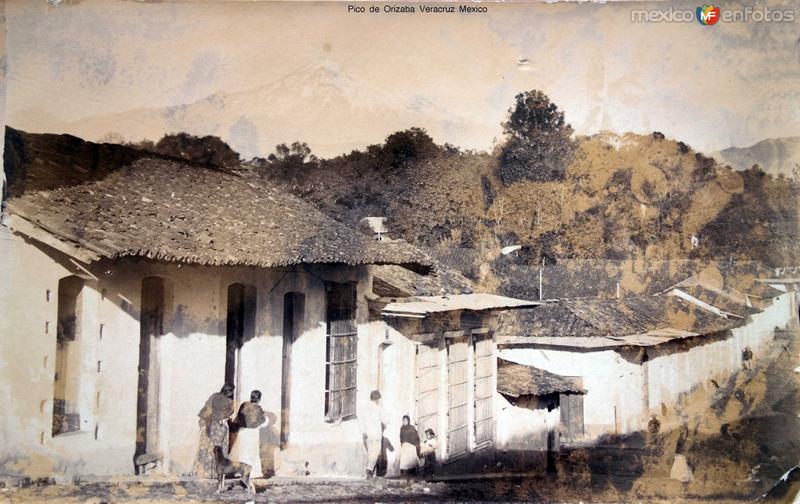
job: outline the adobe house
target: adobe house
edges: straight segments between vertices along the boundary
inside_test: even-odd
[[[581,434],[583,413],[583,401],[581,396],[585,393],[581,378],[564,376],[531,366],[517,363],[497,358],[497,370],[497,449],[504,454],[512,453],[512,457],[500,457],[504,466],[514,468],[517,464],[523,471],[540,462],[538,455],[558,453],[562,436],[567,440],[575,434]],[[554,470],[554,457],[548,457],[545,463],[550,470]]]
[[[569,396],[569,412],[564,414],[563,396],[554,397],[549,412],[560,406],[561,441],[576,445],[591,443],[608,434],[625,434],[644,430],[652,414],[657,415],[664,428],[675,427],[680,421],[681,398],[698,387],[710,387],[713,379],[721,383],[742,366],[742,350],[749,346],[757,360],[774,336],[775,330],[796,323],[794,293],[775,291],[773,298],[758,309],[736,300],[736,293],[695,286],[683,287],[659,296],[641,296],[607,300],[600,299],[564,300],[502,313],[496,331],[499,357],[509,362],[579,381],[583,393]],[[510,451],[522,449],[513,439],[541,438],[546,427],[534,414],[541,406],[508,402],[501,410],[498,431],[504,432],[504,449]],[[528,389],[538,388],[536,372],[530,372]],[[519,422],[526,416],[531,418],[531,422]]]
[[[493,459],[497,441],[498,403],[496,399],[497,371],[494,331],[498,312],[534,306],[539,303],[472,291],[471,281],[439,264],[434,275],[422,276],[396,266],[378,266],[373,268],[374,298],[369,301],[372,331],[384,338],[379,345],[375,380],[381,393],[380,408],[385,424],[384,443],[395,450],[385,449],[385,473],[390,476],[399,474],[399,432],[403,415],[408,415],[421,436],[428,427],[436,433],[438,442],[436,457],[441,465],[436,473],[486,471],[485,461]]]
[[[377,386],[373,372],[380,335],[370,330],[367,300],[371,289],[373,264],[400,265],[425,273],[431,265],[426,257],[404,242],[377,242],[327,218],[317,210],[253,177],[161,159],[139,159],[95,182],[24,194],[8,201],[0,246],[0,307],[0,345],[3,410],[0,463],[3,473],[68,480],[77,476],[134,474],[136,461],[153,460],[157,472],[172,475],[191,475],[197,451],[198,412],[209,396],[228,380],[236,385],[237,403],[259,388],[269,422],[261,431],[264,472],[293,475],[363,475],[363,441],[355,418],[361,408],[371,407],[368,393]]]

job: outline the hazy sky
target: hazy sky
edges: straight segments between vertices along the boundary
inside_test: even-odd
[[[437,140],[471,148],[489,149],[516,92],[536,88],[544,90],[561,108],[578,133],[587,134],[602,130],[644,132],[658,130],[704,151],[751,144],[768,137],[800,135],[800,19],[793,23],[733,23],[702,26],[698,23],[633,23],[630,12],[633,8],[694,9],[698,3],[524,4],[487,4],[489,12],[481,15],[389,14],[347,14],[347,3],[197,2],[169,3],[65,0],[57,7],[42,1],[7,0],[8,67],[7,120],[10,125],[33,131],[69,132],[94,138],[113,131],[128,139],[154,138],[185,123],[195,133],[217,133],[252,154],[261,154],[279,140],[308,140],[316,152],[328,154],[379,140],[396,128],[415,125],[427,128]],[[199,101],[217,93],[202,105],[163,109]]]

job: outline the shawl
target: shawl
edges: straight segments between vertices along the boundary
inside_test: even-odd
[[[232,415],[234,410],[233,400],[220,393],[215,393],[210,396],[205,405],[198,414],[199,417],[205,420],[214,421],[224,420]]]
[[[240,407],[237,417],[239,427],[244,428],[256,428],[265,423],[266,421],[264,412],[260,405],[252,402],[244,402]]]
[[[418,448],[419,450],[420,444],[420,439],[417,430],[414,426],[410,425],[403,425],[400,430],[400,440],[401,444],[408,443]]]

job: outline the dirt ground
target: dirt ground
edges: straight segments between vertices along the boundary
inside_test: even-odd
[[[699,499],[695,497],[656,497],[644,498],[604,492],[595,496],[585,488],[580,489],[544,478],[521,477],[452,482],[412,482],[379,480],[371,481],[339,481],[277,482],[259,485],[256,495],[247,494],[243,489],[233,489],[218,495],[212,482],[134,483],[92,483],[65,486],[55,485],[0,490],[0,504],[11,504],[40,502],[104,504],[128,503],[149,504],[164,502],[195,503],[222,502],[242,503],[251,502],[306,502],[310,503],[337,502],[577,502],[650,502],[659,503],[702,502],[713,503],[738,502],[730,499]]]
[[[274,479],[257,481],[257,494],[251,495],[237,488],[218,495],[213,482],[190,480],[123,480],[112,482],[84,482],[73,485],[8,485],[0,489],[0,504],[42,502],[107,504],[172,502],[191,503],[222,502],[546,502],[726,502],[754,502],[772,488],[784,473],[800,461],[800,374],[794,370],[800,365],[800,332],[779,332],[768,353],[756,362],[752,370],[742,370],[725,382],[699,388],[686,396],[682,412],[686,420],[680,428],[649,437],[640,434],[605,440],[602,448],[562,452],[554,474],[487,474],[480,477],[455,477],[433,482],[377,479],[371,480],[302,480]],[[773,502],[800,502],[800,475],[798,470],[786,484],[779,486],[766,501]],[[690,483],[680,483],[670,478],[670,470],[676,451],[687,458],[694,477]]]

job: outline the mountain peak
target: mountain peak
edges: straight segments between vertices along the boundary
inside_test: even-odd
[[[714,153],[713,157],[722,163],[728,164],[736,170],[745,170],[757,164],[766,172],[776,176],[780,174],[800,180],[800,136],[772,138],[762,140],[748,147],[730,147]]]

